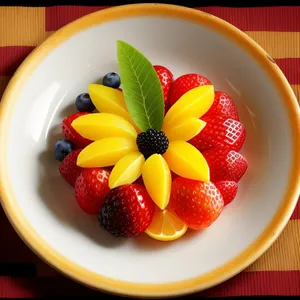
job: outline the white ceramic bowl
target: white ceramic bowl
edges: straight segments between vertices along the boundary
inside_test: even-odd
[[[245,268],[264,252],[278,236],[288,220],[295,206],[299,190],[299,109],[294,95],[288,83],[276,64],[262,49],[243,33],[229,24],[211,15],[186,8],[165,5],[147,4],[113,8],[94,13],[74,22],[55,33],[29,56],[19,69],[10,83],[2,100],[0,137],[1,153],[1,188],[2,204],[11,222],[23,240],[39,255],[55,268],[74,279],[91,287],[119,294],[141,296],[169,296],[185,294],[211,287],[227,279]],[[74,112],[74,99],[78,94],[87,90],[88,83],[96,82],[109,71],[118,71],[116,56],[116,39],[122,39],[132,44],[146,54],[154,64],[161,64],[170,68],[176,76],[189,72],[198,72],[209,78],[216,88],[229,93],[236,103],[241,119],[247,130],[247,138],[242,150],[249,162],[249,168],[239,185],[237,200],[225,208],[220,218],[207,230],[188,234],[181,239],[170,243],[156,242],[143,235],[136,239],[122,240],[116,239],[101,231],[95,218],[83,213],[74,200],[73,191],[60,176],[52,152],[54,142],[61,137],[60,123],[67,114]]]

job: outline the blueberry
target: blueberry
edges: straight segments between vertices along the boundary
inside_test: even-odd
[[[69,141],[65,139],[59,139],[61,140],[57,141],[54,147],[54,155],[56,159],[56,160],[61,161],[70,153],[74,150],[74,148],[73,144]]]
[[[107,74],[106,74],[103,79],[102,82],[103,85],[108,87],[115,88],[115,89],[120,87],[121,83],[120,77],[117,73],[111,72]]]
[[[90,96],[88,93],[84,93],[77,96],[75,103],[76,107],[76,109],[80,112],[93,112],[95,109],[95,107],[91,100]]]

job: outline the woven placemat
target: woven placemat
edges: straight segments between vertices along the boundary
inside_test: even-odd
[[[265,254],[246,270],[235,277],[220,285],[197,295],[202,296],[220,296],[277,295],[300,295],[300,207],[299,203],[291,219],[280,237]],[[205,7],[200,9],[225,19],[245,32],[262,46],[274,59],[285,74],[295,92],[298,100],[300,93],[300,6],[298,7],[227,8],[223,7]],[[99,295],[99,293],[82,286],[60,275],[35,256],[24,244],[12,228],[1,208],[0,209],[0,297],[30,297],[59,295],[64,296]],[[52,7],[0,7],[0,97],[14,72],[26,56],[47,37],[64,25],[77,18],[105,7],[64,6],[56,6]]]

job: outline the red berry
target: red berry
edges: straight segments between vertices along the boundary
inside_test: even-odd
[[[76,180],[82,171],[84,169],[78,166],[77,165],[77,158],[79,154],[81,151],[81,149],[77,149],[68,154],[65,158],[61,163],[59,167],[59,171],[62,176],[70,185],[74,187],[75,185]]]
[[[146,230],[150,224],[152,220],[154,212],[154,203],[147,192],[145,188],[137,184],[127,184],[111,190],[111,191],[107,196],[98,217],[100,226],[111,234],[115,236],[129,237],[138,235]]]
[[[238,182],[242,177],[246,171],[248,167],[248,163],[245,157],[244,157],[238,152],[226,149],[219,148],[215,148],[208,151],[202,153],[207,162],[209,166],[210,172],[210,180],[213,182],[221,181],[225,180]]]
[[[240,122],[224,116],[206,116],[201,118],[202,120],[206,122],[206,125],[201,132],[189,141],[193,145],[200,151],[205,151],[217,147],[238,151],[240,150],[244,142],[246,134],[244,126]]]
[[[171,170],[172,183],[178,176],[178,175],[172,171]]]
[[[139,177],[139,178],[135,180],[134,184],[137,184],[142,186],[145,187],[144,182],[142,176]]]
[[[191,228],[195,230],[199,230],[209,226],[219,217],[224,205],[222,195],[212,182],[206,182],[192,180],[180,177],[178,177],[173,181],[172,185],[170,201],[170,206],[181,219]]]
[[[224,206],[229,204],[229,203],[233,201],[233,200],[236,196],[238,189],[238,184],[234,181],[219,181],[214,183],[216,187],[220,192],[223,198],[224,204]]]
[[[184,94],[190,90],[199,86],[210,85],[211,83],[208,79],[203,76],[199,75],[200,74],[190,73],[192,74],[187,74],[183,75],[178,78],[172,83],[171,88],[169,94],[169,103],[172,105]]]
[[[84,138],[71,126],[72,122],[77,118],[86,114],[88,113],[86,112],[78,112],[80,113],[75,113],[66,117],[63,121],[62,124],[62,130],[66,138],[67,139],[71,142],[72,142],[75,147],[79,148],[83,148],[90,144],[93,141]]]
[[[168,99],[169,93],[173,79],[173,74],[166,68],[162,66],[156,65],[154,66],[153,66],[158,76],[163,90],[165,106],[168,104]]]
[[[229,95],[223,92],[217,91],[215,94],[214,101],[212,105],[208,111],[205,115],[205,116],[212,115],[223,115],[229,118],[239,121],[238,112],[236,107],[233,101]]]
[[[83,170],[77,179],[75,185],[75,197],[79,205],[86,213],[93,214],[98,214],[104,202],[105,198],[110,191],[108,184],[110,172],[104,169],[100,168],[90,168]]]

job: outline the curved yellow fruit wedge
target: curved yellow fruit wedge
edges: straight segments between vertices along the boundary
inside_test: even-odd
[[[206,122],[194,117],[190,118],[186,118],[180,122],[176,123],[171,126],[168,124],[164,124],[163,131],[167,136],[170,142],[171,141],[178,140],[187,141],[189,140],[198,134],[205,127],[206,123]]]
[[[174,141],[169,143],[169,148],[163,156],[167,162],[171,170],[178,175],[185,178],[207,182],[210,180],[210,174],[209,167],[205,159],[199,150],[190,144],[184,141]]]
[[[128,184],[130,184],[139,178],[142,172],[142,167],[145,161],[144,156],[139,152],[133,152],[126,155],[117,162],[112,171],[109,178],[109,187],[112,189],[121,185]]]
[[[122,92],[116,89],[108,87],[98,84],[88,84],[88,92],[94,105],[99,112],[111,113],[122,117],[129,122],[134,126],[136,130],[140,131],[132,119],[127,109],[125,102],[124,97]]]
[[[203,86],[197,87],[190,90],[180,97],[180,98],[169,110],[166,115],[164,120],[164,124],[169,124],[180,121],[186,118],[194,117],[199,118],[205,114],[209,109],[213,103],[214,99],[214,87],[211,85],[207,85]]]
[[[82,150],[79,155],[77,159],[77,165],[84,168],[103,167],[111,166],[116,164],[123,156],[131,152],[139,151],[137,149],[136,142],[132,139],[116,137],[109,137],[94,142],[89,145]]]
[[[153,219],[150,225],[145,232],[149,236],[157,240],[164,241],[172,241],[177,239],[183,236],[187,232],[188,227],[172,210],[168,209],[163,210],[156,209],[154,214]]]
[[[72,122],[72,126],[79,134],[85,138],[92,140],[99,140],[103,138],[110,137],[123,137],[136,139],[137,133],[133,126],[129,122],[123,118],[117,115],[109,113],[94,113],[81,116]]]
[[[142,169],[142,175],[145,186],[149,194],[152,199],[160,209],[164,209],[168,205],[170,197],[171,185],[172,180],[171,177],[171,173],[169,168],[166,162],[162,156],[158,154],[154,154],[148,158],[145,163]]]

